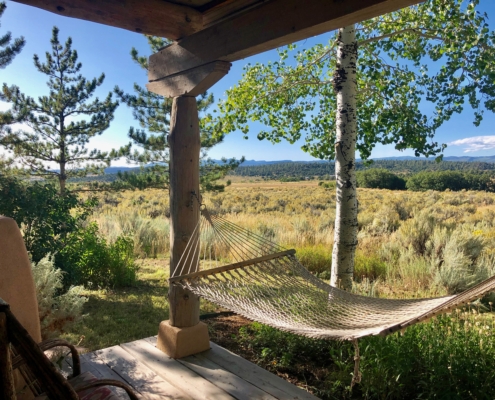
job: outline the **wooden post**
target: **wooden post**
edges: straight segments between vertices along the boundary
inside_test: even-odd
[[[7,328],[7,321],[6,314],[0,308],[0,398],[7,400],[14,400],[16,399],[12,368],[10,349]]]
[[[232,65],[224,61],[215,61],[206,65],[186,71],[156,82],[150,82],[147,86],[150,91],[173,99],[170,124],[170,133],[168,137],[170,157],[169,169],[170,215],[170,278],[179,274],[196,273],[197,262],[192,261],[188,271],[175,271],[177,265],[191,236],[194,232],[199,220],[199,172],[200,140],[198,110],[195,96],[204,92],[226,74]],[[199,321],[199,298],[191,292],[171,283],[169,291],[169,320],[160,322],[157,343],[157,348],[174,358],[180,358],[210,349],[207,325]]]
[[[200,144],[199,123],[197,106],[195,97],[184,96],[173,98],[170,127],[170,134],[168,138],[170,155],[169,175],[170,179],[170,226],[171,230],[170,239],[170,277],[177,275],[179,271],[173,273],[199,220],[199,202],[195,196],[199,196],[199,164]],[[190,292],[172,284],[169,291],[170,309],[169,325],[182,328],[194,326],[199,323],[199,298]],[[197,272],[192,270],[187,272]]]
[[[191,96],[181,96],[173,98],[170,126],[170,133],[168,137],[170,157],[169,169],[170,185],[170,277],[176,276],[182,272],[175,269],[188,242],[194,232],[199,220],[199,166],[200,144],[199,121],[196,98]],[[209,349],[209,339],[207,326],[199,321],[199,298],[191,292],[179,286],[171,284],[169,290],[169,320],[161,322],[158,334],[157,347],[173,358],[180,358]],[[193,260],[186,273],[196,272],[197,263]]]

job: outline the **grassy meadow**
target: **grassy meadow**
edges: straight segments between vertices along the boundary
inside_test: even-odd
[[[399,334],[386,338],[369,338],[361,340],[363,383],[351,393],[349,386],[353,365],[352,346],[299,338],[255,324],[242,327],[229,335],[229,341],[242,355],[291,380],[323,398],[430,398],[436,392],[435,398],[495,398],[494,389],[485,389],[495,376],[495,327],[491,311],[493,300],[489,295],[471,311],[460,311],[407,330],[403,337]],[[480,192],[416,192],[358,189],[359,209],[359,242],[355,263],[355,292],[371,296],[398,298],[430,297],[456,293],[475,283],[495,274],[495,194]],[[138,268],[138,285],[123,289],[85,291],[89,299],[83,311],[88,315],[64,334],[66,338],[92,350],[156,334],[159,321],[168,318],[167,292],[168,288],[169,214],[167,191],[148,190],[122,193],[101,194],[99,206],[92,217],[109,242],[123,234],[133,239]],[[206,193],[203,198],[209,210],[287,247],[296,249],[299,259],[311,271],[323,279],[329,279],[335,210],[335,191],[331,184],[319,185],[317,181],[290,182],[266,181],[256,178],[234,177],[224,193]],[[216,310],[214,305],[202,301],[202,313]],[[217,337],[221,325],[210,323],[212,337]],[[467,373],[474,381],[468,384],[461,377]],[[453,391],[444,391],[442,384],[454,387]],[[431,379],[441,380],[432,385]],[[297,364],[293,357],[299,355]]]

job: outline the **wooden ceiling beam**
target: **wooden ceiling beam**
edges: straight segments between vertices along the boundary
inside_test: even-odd
[[[29,0],[12,0],[17,2],[43,9],[60,15],[99,23],[145,34],[154,35],[175,40],[191,35],[203,28],[203,19],[202,14],[193,8],[160,0]]]
[[[196,33],[182,39],[150,57],[149,66],[149,81],[159,80],[169,75],[178,73],[217,60],[234,61],[291,43],[320,34],[422,2],[422,0],[261,0],[259,5],[244,12],[225,19]]]

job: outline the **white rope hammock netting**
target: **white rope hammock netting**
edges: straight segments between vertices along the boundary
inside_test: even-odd
[[[179,285],[216,304],[252,320],[289,332],[314,338],[351,340],[370,335],[387,335],[472,301],[495,289],[495,276],[457,295],[437,298],[405,300],[372,298],[350,293],[331,286],[316,277],[303,267],[295,256],[295,250],[288,250],[219,216],[210,214],[203,208],[201,218],[170,280],[171,284]]]

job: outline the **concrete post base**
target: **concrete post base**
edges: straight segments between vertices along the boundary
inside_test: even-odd
[[[200,321],[197,325],[191,327],[181,328],[171,326],[168,320],[160,322],[157,343],[157,348],[165,353],[169,356],[176,359],[181,358],[208,350],[210,347],[208,329],[207,325]]]

